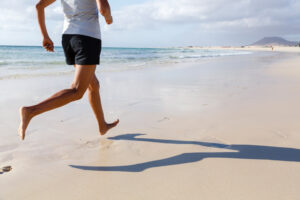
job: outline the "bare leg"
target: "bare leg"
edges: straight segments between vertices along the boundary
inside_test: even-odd
[[[33,106],[25,107],[20,107],[20,113],[21,121],[19,129],[19,134],[21,139],[24,140],[25,136],[25,132],[28,125],[31,119],[36,116],[47,111],[60,107],[69,103],[73,101],[78,100],[83,96],[89,85],[94,75],[95,70],[97,65],[77,65],[76,68],[74,80],[70,89],[65,89],[60,91],[49,98],[38,104]]]
[[[98,79],[97,78],[95,74],[89,85],[88,90],[89,101],[92,108],[97,119],[99,127],[99,131],[101,135],[103,135],[110,129],[116,126],[119,122],[119,120],[117,120],[112,123],[106,123],[104,117],[103,109],[102,108],[100,95],[99,88],[100,88]]]

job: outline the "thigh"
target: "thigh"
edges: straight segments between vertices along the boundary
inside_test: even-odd
[[[95,89],[93,88],[99,87],[100,84],[98,79],[95,73],[94,74],[91,80],[88,88]],[[76,65],[74,65],[74,68],[76,68]]]
[[[95,75],[96,65],[76,65],[75,68],[75,74],[74,79],[72,85],[72,87],[76,88],[78,90],[83,92],[86,91],[86,90],[93,79]]]

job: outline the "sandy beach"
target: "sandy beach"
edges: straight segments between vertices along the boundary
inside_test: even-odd
[[[10,165],[13,169],[9,172],[0,174],[0,200],[69,199],[143,200],[155,199],[160,200],[181,199],[196,200],[200,199],[213,200],[268,200],[292,200],[299,199],[300,172],[300,87],[299,52],[269,52],[255,51],[251,54],[209,58],[203,58],[199,62],[156,65],[142,69],[115,72],[96,70],[100,81],[103,104],[108,122],[120,117],[120,125],[104,136],[99,135],[96,120],[88,103],[87,94],[82,100],[42,115],[32,120],[27,132],[26,140],[21,142],[17,134],[19,119],[18,108],[22,105],[37,103],[56,91],[69,86],[73,77],[70,73],[56,76],[0,80],[0,130],[1,134],[0,153],[0,166]]]
[[[196,47],[187,47],[190,49],[202,49],[219,50],[229,50],[248,51],[254,51],[273,52],[285,52],[296,53],[300,53],[300,47],[296,46],[284,46],[271,45],[267,46],[239,46],[241,47],[233,46],[220,46],[200,47],[194,46]]]

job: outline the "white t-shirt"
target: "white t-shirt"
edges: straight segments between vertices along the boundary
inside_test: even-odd
[[[76,34],[88,36],[93,37],[99,39],[101,39],[101,35],[100,26],[98,18],[98,10],[96,2],[96,0],[61,0],[65,17],[64,22],[63,34]]]

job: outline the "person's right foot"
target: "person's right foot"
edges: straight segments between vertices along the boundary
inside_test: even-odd
[[[18,132],[21,139],[22,140],[24,140],[25,136],[26,129],[29,123],[32,118],[32,116],[30,114],[29,109],[25,107],[21,107],[19,111],[20,113],[21,122],[20,123]]]
[[[114,127],[119,123],[119,119],[115,121],[115,122],[107,124],[106,125],[105,127],[101,127],[100,129],[100,133],[101,135],[105,135],[107,132],[109,130]]]

